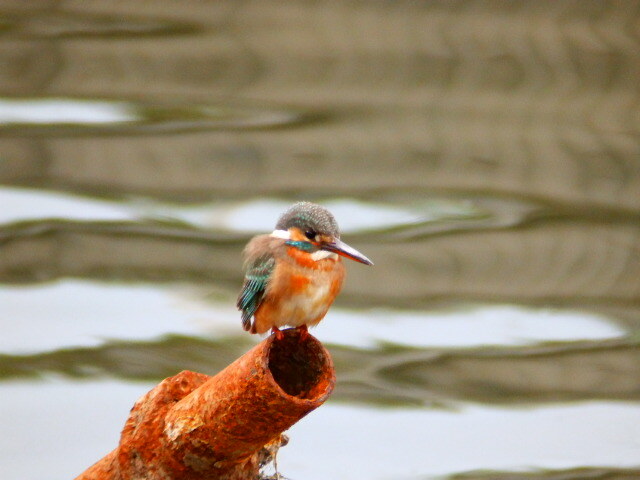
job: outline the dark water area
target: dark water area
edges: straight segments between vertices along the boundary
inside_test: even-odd
[[[271,231],[281,210],[301,199],[322,203],[335,213],[345,240],[376,262],[372,269],[350,263],[345,287],[326,319],[312,332],[331,350],[339,378],[331,401],[290,430],[291,442],[279,453],[279,470],[290,479],[640,479],[640,1],[608,1],[253,2],[219,1],[0,1],[0,417],[4,426],[0,449],[0,478],[72,478],[114,447],[131,405],[157,382],[186,368],[212,375],[260,340],[242,331],[234,300],[242,283],[241,250],[252,235]]]

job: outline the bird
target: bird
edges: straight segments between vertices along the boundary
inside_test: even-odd
[[[309,202],[297,202],[280,216],[272,233],[255,236],[249,241],[244,250],[244,265],[245,275],[243,285],[237,300],[237,308],[241,311],[242,327],[253,334],[263,334],[270,330],[279,341],[285,336],[279,327],[290,326],[299,329],[301,341],[309,336],[308,327],[317,325],[324,317],[342,287],[346,269],[340,259],[347,258],[366,265],[373,265],[372,261],[355,249],[341,241],[339,227],[334,217],[325,207]]]

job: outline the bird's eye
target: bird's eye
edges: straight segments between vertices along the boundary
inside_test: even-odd
[[[308,230],[305,232],[305,236],[310,240],[315,240],[316,234],[316,232],[312,230]]]

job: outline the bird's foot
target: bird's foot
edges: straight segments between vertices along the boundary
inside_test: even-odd
[[[276,339],[276,340],[281,341],[284,339],[284,333],[275,326],[274,325],[271,329],[271,333],[275,335]]]
[[[299,339],[298,338],[299,343],[302,343],[306,341],[310,335],[308,331],[308,328],[306,324],[296,327],[299,332],[300,332]]]

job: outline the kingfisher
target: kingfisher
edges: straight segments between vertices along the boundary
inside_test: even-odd
[[[293,326],[301,331],[300,340],[308,337],[308,327],[318,324],[323,318],[341,289],[345,275],[345,268],[340,257],[347,258],[368,265],[374,265],[367,257],[340,240],[340,230],[334,217],[325,207],[309,202],[299,202],[287,209],[280,217],[272,233],[255,236],[245,247],[245,276],[243,286],[237,300],[237,306],[241,313],[243,329],[253,334],[261,334],[270,330],[280,341],[284,335],[278,327]]]

